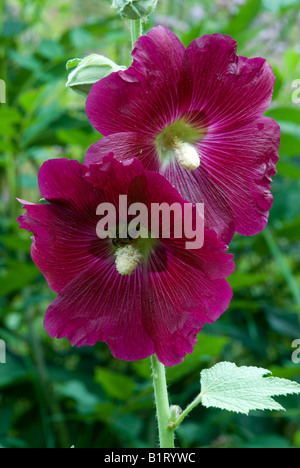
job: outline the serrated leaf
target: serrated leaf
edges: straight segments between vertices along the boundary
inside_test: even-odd
[[[266,377],[271,372],[265,369],[254,367],[237,367],[234,363],[226,362],[222,362],[209,369],[201,371],[201,402],[206,407],[214,407],[248,415],[250,410],[284,410],[284,408],[271,397],[276,396],[300,393],[300,385],[295,382],[270,376]]]

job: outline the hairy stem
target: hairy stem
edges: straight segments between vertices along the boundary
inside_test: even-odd
[[[156,355],[151,355],[151,361],[153,381],[156,409],[158,426],[159,432],[160,448],[174,448],[174,430],[171,426],[170,428],[171,416],[167,389],[165,368],[163,364],[159,362],[159,361]]]

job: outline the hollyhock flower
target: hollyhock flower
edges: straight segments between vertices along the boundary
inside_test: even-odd
[[[118,233],[115,238],[100,239],[95,231],[99,222],[98,207],[103,203],[109,203],[116,207],[119,220],[123,219],[118,207],[119,196],[127,195],[129,207],[134,203],[142,203],[148,208],[150,217],[153,203],[179,204],[183,207],[187,204],[166,179],[157,173],[146,171],[141,163],[136,158],[121,164],[109,154],[101,164],[85,166],[73,160],[64,159],[47,161],[39,171],[39,186],[42,195],[48,203],[40,205],[23,202],[27,211],[19,218],[20,227],[33,233],[32,258],[47,280],[48,284],[58,295],[47,311],[44,322],[46,330],[51,337],[67,337],[73,346],[93,345],[98,341],[106,342],[116,358],[132,361],[142,359],[156,353],[162,363],[171,366],[181,362],[186,354],[191,352],[196,342],[196,335],[206,323],[213,323],[227,308],[233,295],[225,278],[234,270],[232,256],[226,253],[227,247],[218,239],[213,231],[206,230],[204,247],[194,250],[187,250],[185,236],[178,238],[174,237],[175,219],[171,221],[170,238],[124,239]],[[194,225],[199,214],[195,207],[190,211]],[[116,232],[120,233],[120,224]]]
[[[218,34],[204,36],[193,41],[186,49],[177,37],[166,28],[158,26],[139,39],[133,52],[133,65],[127,70],[112,74],[94,85],[87,100],[86,111],[91,124],[105,137],[88,149],[86,163],[101,161],[110,149],[114,150],[115,157],[120,160],[136,157],[140,159],[147,170],[159,171],[178,189],[183,197],[193,203],[201,202],[205,203],[207,227],[214,229],[228,244],[235,231],[245,235],[253,235],[261,231],[266,225],[273,198],[270,191],[271,177],[275,174],[278,157],[280,134],[279,126],[271,119],[263,116],[271,101],[275,78],[270,65],[262,58],[250,59],[236,55],[237,44],[231,37]]]

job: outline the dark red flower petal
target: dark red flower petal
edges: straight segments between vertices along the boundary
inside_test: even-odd
[[[181,104],[185,109],[188,104],[184,87],[178,90],[178,85],[185,49],[183,45],[177,37],[166,28],[160,26],[155,28],[146,35],[139,39],[132,54],[134,60],[132,65],[127,71],[113,73],[95,84],[89,94],[86,104],[86,113],[93,126],[105,136],[113,133],[138,131],[150,135],[155,135],[167,125],[182,115]]]
[[[214,34],[201,37],[193,41],[187,48],[184,61],[189,65],[193,83],[190,110],[204,111],[208,120],[210,130],[218,129],[220,131],[228,126],[232,126],[241,123],[247,124],[252,120],[260,117],[267,109],[271,102],[275,80],[274,74],[271,67],[264,58],[250,59],[236,55],[237,44],[231,37],[218,34]]]
[[[106,341],[116,358],[128,360],[142,359],[156,352],[165,365],[174,365],[180,362],[196,342],[196,335],[204,325],[217,319],[228,307],[231,297],[231,290],[225,279],[234,269],[232,256],[226,254],[227,247],[217,239],[215,232],[206,231],[204,246],[197,250],[188,250],[185,243],[188,239],[184,236],[178,239],[173,236],[174,224],[182,221],[181,215],[171,219],[172,228],[170,237],[157,239],[142,263],[129,275],[123,276],[117,271],[111,240],[100,240],[96,234],[97,219],[96,210],[99,200],[117,204],[121,195],[128,195],[130,203],[143,202],[149,208],[155,203],[178,204],[182,208],[187,204],[173,186],[160,174],[146,171],[138,160],[128,160],[122,163],[108,155],[103,163],[84,166],[74,161],[51,160],[43,166],[39,180],[43,192],[50,202],[46,205],[34,205],[25,202],[26,213],[20,217],[21,227],[34,233],[32,257],[47,279],[51,287],[60,294],[46,311],[45,328],[52,337],[67,337],[75,346],[92,345],[99,341]],[[195,207],[190,213],[193,228],[198,215]]]

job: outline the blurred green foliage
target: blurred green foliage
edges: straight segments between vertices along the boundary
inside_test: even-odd
[[[55,0],[3,0],[0,5],[0,78],[7,83],[7,104],[0,104],[0,335],[7,345],[7,364],[0,364],[0,446],[7,447],[154,447],[157,443],[157,437],[149,362],[127,363],[113,359],[107,346],[101,343],[92,348],[73,349],[66,340],[52,340],[45,333],[42,322],[45,311],[54,296],[30,258],[30,241],[28,233],[19,230],[15,219],[22,211],[15,197],[37,202],[40,197],[37,185],[37,172],[43,161],[50,158],[67,157],[82,161],[87,147],[100,137],[90,126],[84,111],[85,100],[65,87],[67,76],[65,65],[69,59],[95,53],[106,55],[120,65],[130,65],[130,36],[128,23],[115,16],[108,0]],[[214,325],[206,327],[193,354],[187,357],[182,365],[169,369],[168,374],[172,402],[184,407],[199,391],[199,371],[223,359],[241,365],[255,365],[270,369],[277,376],[300,380],[300,364],[291,363],[292,341],[300,337],[300,183],[300,104],[292,103],[293,81],[300,78],[300,0],[161,0],[147,27],[162,23],[178,34],[185,45],[202,34],[220,32],[232,35],[237,40],[239,55],[266,57],[273,66],[277,77],[274,101],[266,114],[279,122],[282,130],[281,154],[273,189],[275,199],[268,230],[253,238],[236,236],[230,248],[235,255],[237,267],[231,279],[234,295],[230,309]],[[286,413],[253,413],[249,417],[213,410],[196,409],[178,431],[178,444],[182,447],[300,447],[300,404],[298,396],[285,399]]]

